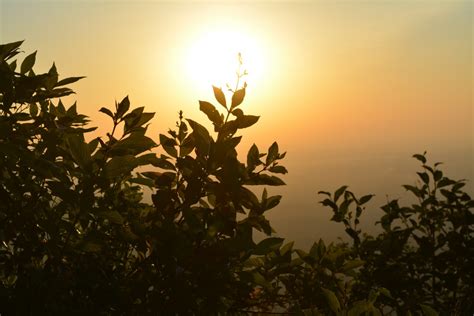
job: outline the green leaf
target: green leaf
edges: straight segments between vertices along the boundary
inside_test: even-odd
[[[255,248],[253,252],[256,255],[264,255],[274,250],[279,249],[282,244],[284,240],[283,238],[271,237],[272,238],[267,238],[258,243]]]
[[[224,94],[221,88],[220,88],[213,86],[212,85],[213,89],[214,95],[217,101],[223,106],[227,109],[226,103],[226,99]]]
[[[253,280],[255,283],[255,284],[268,288],[270,285],[266,280],[264,276],[258,272],[252,272]]]
[[[323,288],[321,288],[321,289],[326,300],[330,308],[334,313],[338,314],[341,310],[340,302],[339,301],[334,293],[330,290]]]
[[[293,248],[294,242],[290,242],[288,243],[282,247],[281,247],[280,251],[280,255],[284,256],[286,254],[292,250]]]
[[[238,106],[242,103],[245,96],[245,87],[234,92],[232,98],[231,110]]]
[[[429,316],[438,316],[439,314],[431,307],[427,305],[422,304],[418,305],[420,306],[422,310],[424,315]]]
[[[25,74],[32,69],[35,63],[36,57],[36,53],[37,53],[36,51],[26,57],[22,62],[20,70],[21,74]]]
[[[223,120],[220,114],[211,103],[204,101],[199,101],[200,106],[200,110],[207,115],[207,116],[213,123],[216,127],[220,127],[223,123]]]
[[[359,301],[356,301],[352,306],[348,313],[348,316],[359,316],[364,315],[371,310],[371,306],[370,305],[367,301],[363,300]]]

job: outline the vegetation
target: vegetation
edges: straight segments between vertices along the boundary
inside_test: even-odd
[[[278,176],[287,172],[281,161],[285,157],[275,142],[263,153],[253,144],[245,161],[239,161],[236,150],[241,138],[239,131],[255,124],[259,117],[245,114],[239,106],[245,100],[246,84],[240,85],[241,72],[229,101],[221,89],[214,87],[214,94],[221,111],[209,102],[199,101],[200,108],[214,125],[214,132],[180,114],[175,128],[159,136],[159,145],[146,135],[147,127],[154,114],[145,112],[143,107],[131,110],[128,96],[111,108],[99,109],[111,119],[111,132],[87,142],[84,135],[92,130],[86,116],[77,113],[76,104],[66,107],[57,99],[74,92],[67,86],[82,78],[75,77],[59,80],[55,65],[46,73],[37,75],[33,70],[36,54],[28,55],[18,67],[16,58],[21,42],[0,45],[0,313],[5,315],[42,314],[120,314],[130,315],[163,314],[252,314],[268,312],[301,315],[403,315],[472,314],[474,298],[473,200],[463,189],[464,181],[449,180],[438,168],[439,164],[428,166],[424,155],[414,155],[422,164],[420,186],[404,186],[419,200],[411,206],[400,206],[396,199],[382,207],[384,214],[380,221],[383,232],[375,236],[363,235],[357,226],[365,206],[372,196],[357,197],[344,186],[333,193],[319,192],[326,197],[321,203],[332,209],[334,221],[341,222],[352,239],[351,243],[327,244],[321,239],[307,251],[296,249],[292,243],[276,236],[265,214],[280,203],[281,196],[270,196],[265,187],[260,197],[251,189],[285,184]],[[152,205],[142,201],[143,187],[153,188]],[[268,237],[255,243],[254,230],[262,231]],[[159,146],[160,155],[151,150]]]

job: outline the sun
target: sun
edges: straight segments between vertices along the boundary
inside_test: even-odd
[[[264,53],[259,41],[251,36],[251,35],[240,30],[221,30],[208,30],[195,37],[186,52],[184,65],[187,75],[197,89],[208,89],[212,85],[225,88],[228,85],[234,89],[236,81],[236,72],[239,67],[239,55],[242,56],[242,65],[240,71],[247,71],[245,81],[251,85],[257,86],[263,75],[265,67]]]

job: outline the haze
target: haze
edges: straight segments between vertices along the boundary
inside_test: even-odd
[[[379,207],[388,197],[410,202],[401,185],[415,183],[418,164],[410,155],[427,151],[430,162],[445,161],[444,170],[453,178],[473,179],[474,139],[472,86],[473,3],[469,1],[400,1],[232,2],[88,1],[16,1],[0,0],[0,42],[26,40],[23,48],[27,53],[38,50],[36,71],[47,71],[54,60],[62,76],[88,76],[73,87],[77,95],[66,99],[66,104],[77,100],[80,111],[89,116],[101,135],[108,130],[108,122],[97,110],[129,95],[133,106],[143,106],[157,114],[148,132],[155,139],[175,124],[178,110],[182,109],[187,117],[204,120],[206,116],[198,111],[198,100],[213,100],[212,88],[189,73],[186,57],[193,45],[207,32],[232,29],[234,33],[249,36],[256,42],[263,59],[252,67],[249,62],[249,85],[244,106],[249,114],[261,115],[260,123],[245,132],[241,147],[243,156],[254,141],[263,151],[275,140],[288,152],[285,165],[290,173],[284,177],[287,187],[269,189],[270,193],[283,194],[283,201],[268,217],[279,235],[297,241],[302,248],[321,236],[331,240],[344,234],[340,225],[329,223],[330,211],[318,204],[317,190],[331,191],[347,183],[358,194],[373,193],[377,195],[367,211],[363,227],[372,231]],[[228,51],[229,56],[236,56],[239,51]],[[473,185],[468,183],[468,192],[473,193]],[[246,47],[242,47],[244,62]]]

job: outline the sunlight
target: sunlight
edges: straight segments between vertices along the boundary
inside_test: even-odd
[[[234,89],[236,78],[235,73],[238,67],[238,54],[241,53],[243,61],[242,71],[247,70],[248,74],[244,80],[255,87],[261,79],[265,66],[265,61],[263,57],[262,47],[257,40],[253,38],[248,34],[241,31],[227,30],[215,30],[206,32],[196,37],[186,50],[185,63],[184,61],[185,72],[197,90],[209,89],[210,85],[214,85],[225,89],[227,83]]]

